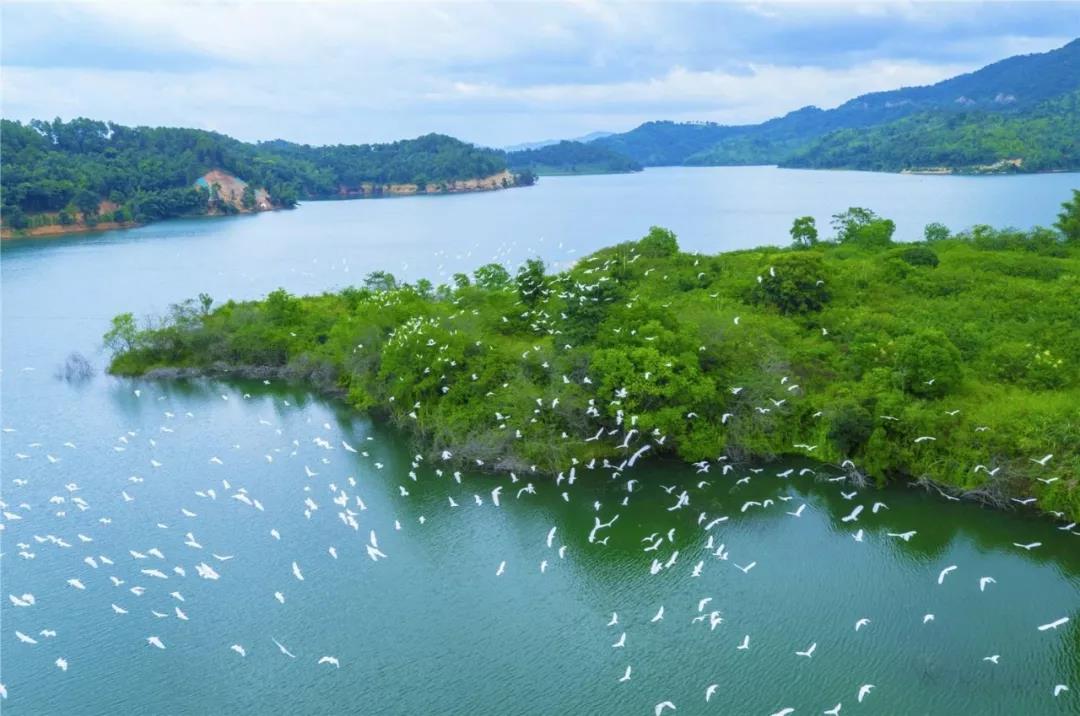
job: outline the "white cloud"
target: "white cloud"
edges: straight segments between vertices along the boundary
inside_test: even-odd
[[[832,106],[865,92],[933,82],[1015,52],[1043,50],[1065,43],[1070,26],[1055,19],[1006,23],[1008,30],[996,30],[994,16],[1025,18],[1039,12],[997,3],[977,9],[965,4],[865,3],[842,5],[815,3],[676,4],[577,0],[565,2],[358,2],[253,3],[93,2],[37,6],[18,15],[5,8],[3,86],[4,116],[19,118],[85,115],[127,123],[183,125],[216,129],[246,139],[284,138],[313,142],[381,141],[436,130],[490,145],[581,134],[597,129],[625,130],[647,119],[704,119],[732,123],[759,121],[807,105]],[[84,44],[80,53],[46,40],[64,27]],[[93,42],[108,50],[108,62],[96,61]]]

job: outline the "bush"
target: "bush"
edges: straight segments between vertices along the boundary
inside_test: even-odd
[[[870,412],[855,400],[848,398],[837,403],[832,410],[829,421],[828,438],[843,456],[853,455],[869,440],[874,428],[874,419]]]
[[[939,264],[939,259],[936,253],[928,247],[922,246],[915,246],[903,249],[897,254],[900,259],[913,266],[928,266],[935,269]]]

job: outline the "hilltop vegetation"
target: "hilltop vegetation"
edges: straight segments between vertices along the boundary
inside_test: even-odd
[[[593,143],[625,154],[645,165],[732,165],[773,164],[813,168],[848,168],[893,171],[934,167],[968,169],[1020,158],[1020,165],[1002,164],[1000,168],[1007,171],[1035,171],[1080,168],[1078,93],[1080,89],[1080,40],[1076,40],[1052,52],[1008,58],[973,72],[930,85],[861,95],[829,111],[809,106],[757,125],[728,126],[709,123],[648,122],[629,132],[599,139]]]
[[[1080,158],[1080,90],[1042,104],[1021,115],[973,111],[919,114],[885,125],[859,130],[839,130],[795,151],[781,162],[786,166],[808,168],[843,168],[882,171],[897,171],[914,169],[953,168],[963,171],[1040,171],[1076,169]],[[1013,159],[1021,160],[1019,165],[1007,163]]]
[[[619,173],[642,171],[642,165],[624,155],[602,146],[574,141],[562,141],[557,143],[537,148],[506,152],[507,164],[510,169],[516,171],[527,171],[539,175]]]
[[[105,342],[116,352],[110,371],[120,375],[205,373],[282,376],[340,395],[357,409],[377,411],[413,433],[427,448],[499,468],[567,471],[573,460],[608,459],[616,464],[640,448],[689,460],[800,454],[837,464],[850,458],[862,473],[879,480],[922,479],[954,494],[1012,506],[1011,497],[1036,496],[1038,508],[1080,517],[1080,334],[1075,325],[1080,286],[1080,191],[1060,216],[1057,230],[1020,231],[979,226],[954,237],[941,225],[929,225],[924,243],[894,245],[892,222],[857,207],[835,217],[835,239],[821,242],[811,218],[796,220],[789,249],[765,248],[709,256],[680,252],[673,233],[655,227],[645,238],[598,251],[567,271],[549,276],[539,260],[526,261],[514,275],[497,263],[454,277],[454,285],[402,284],[383,271],[370,274],[362,287],[302,299],[279,289],[260,301],[230,302],[215,308],[209,296],[179,306],[153,328],[139,329],[130,313],[116,318]],[[1044,467],[1032,461],[1050,453]]]
[[[435,134],[388,144],[315,147],[279,141],[256,144],[246,143],[221,134],[196,129],[133,127],[81,118],[69,122],[36,120],[26,124],[3,119],[0,129],[0,156],[5,170],[0,178],[5,226],[16,229],[32,226],[36,216],[69,223],[79,216],[88,221],[151,221],[168,217],[229,210],[229,205],[213,195],[214,188],[194,186],[197,179],[212,170],[220,170],[245,180],[252,189],[251,203],[256,189],[265,189],[273,206],[290,208],[300,199],[326,198],[363,192],[376,194],[385,185],[404,183],[427,187],[495,175],[507,168],[501,152],[475,147],[450,137]]]

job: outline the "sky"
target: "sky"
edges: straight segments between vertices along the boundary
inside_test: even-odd
[[[1076,3],[766,2],[693,3],[689,2],[322,2],[5,2],[0,7],[0,113],[9,119],[93,117],[131,125],[187,126],[215,130],[249,141],[281,138],[313,144],[381,142],[440,131],[487,147],[579,136],[595,131],[624,131],[653,119],[754,123],[812,104],[828,108],[865,92],[932,83],[1015,54],[1047,51],[1080,36],[1080,11]]]

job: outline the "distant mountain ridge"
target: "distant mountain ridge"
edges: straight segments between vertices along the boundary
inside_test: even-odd
[[[1055,105],[1053,101],[1080,89],[1080,38],[1049,52],[1011,57],[932,85],[863,94],[827,111],[811,105],[756,125],[722,125],[711,123],[648,122],[630,131],[590,142],[626,155],[646,166],[684,165],[804,164],[812,144],[834,141],[852,142],[852,132],[890,124],[917,115],[926,115],[921,125],[927,131],[941,131],[945,117],[954,117],[970,126],[1011,125],[1004,134],[1015,135],[1033,115],[1054,111],[1075,113],[1075,103],[1066,102]],[[1042,145],[1034,148],[1039,161],[1023,161],[1010,167],[1021,171],[1080,167],[1080,152],[1067,136],[1052,136],[1058,155],[1050,158]],[[880,147],[891,157],[887,162],[859,161],[849,153],[827,151],[824,145],[813,152],[817,168],[862,168],[866,165],[889,165],[897,170],[915,168],[899,160],[902,154],[898,147]],[[922,141],[918,132],[875,132],[876,141]],[[998,147],[993,161],[1025,157],[1007,157],[1008,150],[1017,149],[1016,142]],[[1004,119],[992,123],[984,116],[1001,115]],[[1067,119],[1061,127],[1075,126],[1075,121]],[[927,137],[940,145],[940,137]],[[927,121],[933,115],[942,122]],[[956,161],[956,169],[968,166]],[[879,147],[865,147],[873,153]],[[828,164],[828,157],[839,163]]]

